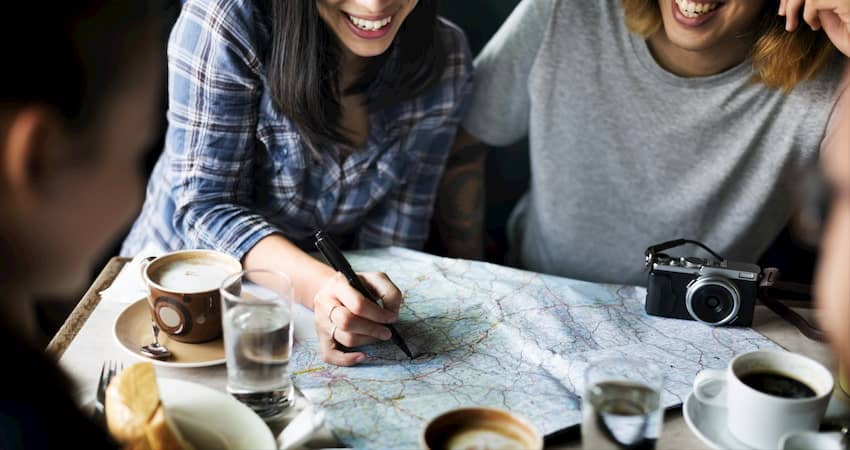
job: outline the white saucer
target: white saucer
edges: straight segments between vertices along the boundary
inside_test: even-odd
[[[683,415],[686,422],[691,431],[703,442],[712,449],[720,450],[729,449],[749,450],[753,448],[741,442],[730,433],[727,426],[727,408],[704,404],[691,393],[684,402]]]

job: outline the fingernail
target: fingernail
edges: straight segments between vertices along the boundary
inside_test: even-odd
[[[365,355],[360,355],[356,357],[355,361],[358,363],[365,361],[366,357]]]
[[[385,340],[389,340],[391,337],[391,332],[388,330],[390,329],[383,329],[380,334],[380,339]]]

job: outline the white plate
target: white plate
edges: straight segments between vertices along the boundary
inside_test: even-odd
[[[684,418],[691,431],[703,442],[712,449],[720,450],[727,449],[749,450],[753,448],[741,442],[730,433],[727,426],[727,408],[704,404],[691,393],[684,402],[683,411]]]
[[[277,449],[276,441],[266,423],[250,409],[229,395],[199,384],[173,379],[161,378],[157,380],[162,402],[184,436],[197,450],[216,449],[228,450],[245,449]],[[94,392],[90,391],[88,395],[88,411],[93,403],[92,399]]]
[[[197,344],[190,344],[176,341],[171,339],[164,333],[160,333],[160,342],[172,352],[173,356],[167,360],[156,360],[143,355],[140,351],[140,347],[152,341],[151,321],[148,309],[147,300],[143,298],[129,305],[117,316],[113,325],[113,336],[118,346],[138,359],[150,362],[155,365],[176,368],[193,368],[219,365],[225,363],[224,343],[221,337],[209,342]]]

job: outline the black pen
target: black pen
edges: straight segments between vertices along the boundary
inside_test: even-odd
[[[380,305],[378,300],[371,291],[365,287],[339,249],[330,237],[320,231],[315,234],[315,242],[316,247],[333,269],[343,274],[351,286],[369,300],[374,303]],[[392,340],[409,358],[414,359],[404,340],[393,326],[389,324],[385,325],[390,331],[392,336]]]

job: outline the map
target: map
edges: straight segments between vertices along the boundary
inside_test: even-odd
[[[507,409],[531,421],[545,435],[580,423],[584,368],[594,359],[611,356],[625,356],[653,362],[668,369],[663,400],[666,407],[680,405],[691,390],[694,375],[706,368],[723,368],[737,353],[778,346],[751,329],[715,328],[690,321],[657,318],[644,313],[644,288],[596,284],[527,272],[486,263],[441,258],[400,248],[346,253],[355,271],[385,271],[406,296],[396,327],[416,358],[411,361],[390,342],[363,348],[369,357],[361,366],[346,368],[323,364],[315,336],[296,340],[290,365],[294,383],[311,402],[325,410],[326,424],[341,444],[355,448],[416,448],[426,421],[448,410],[468,406],[489,406]]]

